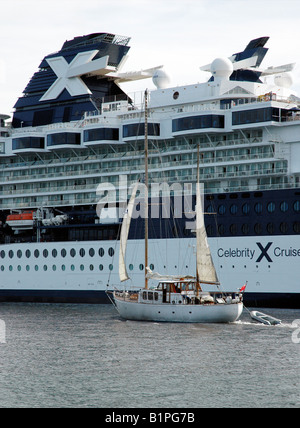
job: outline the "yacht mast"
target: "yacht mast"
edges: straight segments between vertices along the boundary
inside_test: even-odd
[[[198,144],[197,151],[197,172],[196,193],[196,204],[197,204],[201,203],[200,198],[201,197],[200,192],[200,149]],[[196,257],[196,295],[199,296],[199,291],[202,291],[201,284],[200,286],[200,281],[198,265],[198,257]],[[197,219],[198,213],[198,209],[196,205],[196,227],[198,227],[198,217]],[[198,231],[197,234],[197,252],[199,251],[198,238]]]
[[[148,287],[147,269],[148,263],[148,91],[146,88],[145,95],[145,144],[145,198],[145,289],[149,288]]]

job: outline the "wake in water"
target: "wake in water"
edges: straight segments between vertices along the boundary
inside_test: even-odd
[[[239,320],[234,322],[231,324],[242,325],[247,325],[263,327],[270,327],[274,328],[274,327],[294,329],[298,327],[299,329],[299,325],[297,325],[294,323],[283,323],[275,325],[267,325],[262,323],[251,321],[243,321]]]

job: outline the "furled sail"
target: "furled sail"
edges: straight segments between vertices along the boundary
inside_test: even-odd
[[[197,278],[200,283],[208,283],[219,284],[219,282],[215,268],[213,262],[210,250],[208,243],[204,220],[204,216],[201,199],[200,190],[200,186],[199,181],[196,185],[196,226],[197,248]]]
[[[196,279],[192,276],[186,275],[181,276],[175,275],[163,275],[156,272],[154,272],[148,267],[146,268],[147,274],[147,278],[149,279],[153,279],[161,281],[172,281],[176,282],[187,281],[195,280]]]
[[[137,182],[133,189],[133,191],[126,209],[123,220],[121,230],[120,239],[119,262],[119,276],[121,282],[128,280],[129,278],[126,268],[125,262],[125,258],[127,242],[130,227],[131,219],[135,201],[136,193],[138,188],[138,184]]]

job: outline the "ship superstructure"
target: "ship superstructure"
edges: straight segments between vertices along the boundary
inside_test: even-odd
[[[154,214],[149,232],[150,243],[159,257],[151,262],[151,268],[166,274],[184,270],[187,275],[195,269],[190,263],[196,233],[188,225],[193,211],[197,164],[197,149],[200,145],[200,176],[204,186],[205,223],[215,264],[223,283],[240,285],[241,274],[249,281],[244,303],[275,306],[284,301],[286,306],[300,307],[300,290],[298,282],[298,271],[300,252],[300,168],[299,157],[300,101],[291,89],[293,64],[264,69],[261,65],[267,50],[267,37],[252,40],[243,51],[228,58],[219,58],[200,68],[209,73],[207,82],[178,87],[168,87],[168,77],[161,66],[135,72],[121,72],[129,47],[129,38],[105,33],[97,33],[67,41],[59,52],[46,56],[16,104],[11,127],[7,116],[0,115],[0,218],[1,222],[0,239],[0,296],[1,300],[58,301],[103,301],[107,284],[118,284],[116,246],[124,204],[130,195],[130,185],[143,179],[145,116],[141,95],[128,96],[120,86],[123,82],[151,77],[157,88],[150,93],[148,119],[149,157],[149,179],[153,186],[149,196],[154,198],[155,185],[159,186],[160,196],[152,207]],[[139,218],[129,237],[128,250],[134,252],[136,262],[128,266],[133,278],[143,277],[145,267],[139,257],[142,241],[143,219]],[[192,201],[189,211],[177,212],[176,194],[184,188]],[[164,190],[170,197],[167,216],[164,201]],[[107,205],[117,199],[116,209]],[[172,247],[166,258],[165,245]]]

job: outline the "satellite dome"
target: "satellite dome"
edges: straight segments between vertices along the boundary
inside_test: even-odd
[[[290,88],[293,84],[293,78],[291,74],[287,72],[284,73],[280,74],[279,74],[275,76],[274,81],[276,85],[285,88]]]
[[[224,78],[229,79],[229,78],[233,72],[233,65],[231,61],[227,58],[217,58],[212,62],[211,67],[211,72],[214,77],[220,78]]]
[[[168,75],[164,70],[160,69],[159,69],[154,72],[152,79],[152,80],[155,86],[159,89],[166,89],[170,82],[170,79]]]

